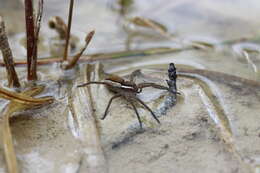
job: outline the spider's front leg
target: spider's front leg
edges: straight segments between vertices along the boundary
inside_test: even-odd
[[[138,90],[137,86],[133,81],[129,81],[125,80],[121,77],[116,75],[110,75],[105,79],[107,80],[121,84],[122,86],[126,86],[131,87],[136,90]]]
[[[137,91],[140,93],[141,92],[143,88],[150,87],[163,90],[166,90],[170,92],[175,94],[179,94],[180,96],[180,93],[179,92],[170,90],[169,88],[164,86],[153,83],[140,83],[136,86],[141,90]]]
[[[101,84],[109,86],[113,86],[109,83],[107,82],[102,82],[90,81],[92,82],[88,82],[83,84],[81,84],[76,87],[84,87],[91,84]]]

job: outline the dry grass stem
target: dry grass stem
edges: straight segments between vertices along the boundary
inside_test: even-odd
[[[75,55],[72,59],[64,68],[66,70],[73,68],[76,64],[82,55],[83,53],[86,49],[92,39],[95,32],[96,31],[92,31],[90,32],[89,32],[85,39],[85,45],[78,54]]]
[[[6,69],[7,73],[8,81],[8,86],[11,87],[20,87],[19,79],[18,79],[16,71],[15,72],[13,57],[12,52],[10,48],[7,36],[5,30],[5,24],[3,19],[0,15],[0,49],[2,53]]]
[[[35,32],[34,30],[35,37],[34,35],[35,40],[33,48],[33,57],[32,55],[30,74],[31,80],[37,80],[37,60],[38,56],[37,53],[38,53],[37,49],[38,45],[39,35],[41,24],[43,9],[43,0],[39,0],[38,7],[37,15],[35,23]]]
[[[33,9],[33,1],[31,0],[25,0],[25,12],[26,28],[27,46],[27,79],[29,80],[33,80],[33,75],[31,72],[32,61],[34,54],[34,47],[36,43],[35,42],[35,27]]]
[[[72,20],[73,8],[74,4],[74,0],[70,0],[69,14],[68,19],[68,27],[66,37],[66,42],[65,47],[63,60],[66,61],[67,59],[68,53],[68,49],[70,37],[70,33]]]
[[[101,60],[106,60],[113,59],[130,57],[139,56],[144,56],[160,54],[172,53],[184,51],[188,50],[192,50],[195,48],[191,47],[178,48],[164,47],[160,47],[156,48],[151,48],[139,50],[134,50],[120,51],[108,53],[99,53],[88,55],[87,56],[83,55],[80,60],[80,61],[89,62]],[[54,63],[58,63],[63,61],[63,58],[61,57],[49,57],[47,58],[42,58],[37,61],[37,64],[40,65],[45,65]],[[14,62],[16,67],[17,66],[21,65],[26,65],[27,62],[22,60],[18,60]],[[0,66],[5,66],[3,62],[0,61]]]

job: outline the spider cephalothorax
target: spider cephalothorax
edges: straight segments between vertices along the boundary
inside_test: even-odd
[[[138,112],[133,102],[137,102],[144,106],[151,114],[155,120],[159,123],[161,122],[159,120],[153,112],[142,100],[138,98],[137,94],[138,94],[143,91],[141,90],[144,88],[148,87],[152,87],[157,89],[166,90],[174,94],[179,94],[176,90],[171,87],[168,80],[167,81],[169,87],[164,86],[153,83],[148,83],[146,82],[137,84],[133,81],[133,77],[134,73],[133,72],[130,76],[130,80],[126,80],[116,75],[110,75],[106,78],[104,79],[107,80],[103,82],[93,81],[79,85],[78,86],[78,87],[82,87],[86,86],[90,84],[101,84],[106,85],[109,91],[113,92],[115,94],[109,101],[104,114],[102,118],[100,119],[104,120],[108,113],[108,111],[113,100],[117,98],[122,97],[128,102],[130,103],[134,110],[136,114],[141,128],[142,128],[142,122]],[[173,63],[170,63],[169,74],[173,70],[176,72],[175,67]],[[172,74],[168,76],[177,75],[174,72],[173,74]],[[176,83],[176,81],[172,81],[170,77],[170,81]],[[174,78],[174,80],[176,80],[176,76]]]

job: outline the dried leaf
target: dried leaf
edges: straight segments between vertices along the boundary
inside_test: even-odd
[[[16,101],[14,102],[30,105],[36,105],[49,104],[53,102],[53,98],[51,97],[34,98],[30,96],[22,94],[23,93],[18,93],[10,91],[1,87],[0,88],[0,97],[11,101]]]

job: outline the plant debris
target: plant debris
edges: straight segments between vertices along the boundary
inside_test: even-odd
[[[65,50],[64,51],[63,61],[66,61],[67,59],[68,53],[68,49],[70,37],[70,33],[72,20],[73,10],[74,0],[70,0],[69,14],[68,19],[68,24],[66,38]]]
[[[34,16],[33,1],[31,0],[25,0],[25,12],[26,26],[27,46],[27,74],[28,72],[27,79],[30,80],[37,80],[37,45],[40,28],[41,18],[42,20],[43,4],[43,0],[39,0],[38,9],[36,20],[35,20]]]
[[[65,40],[67,36],[67,32],[68,32],[67,26],[61,17],[57,16],[52,17],[49,21],[49,23],[48,23],[50,28],[56,30],[57,34],[58,32],[59,37],[61,40]]]
[[[14,113],[30,109],[34,109],[49,104],[53,102],[53,98],[51,97],[47,97],[35,98],[31,97],[39,94],[44,90],[44,86],[38,86],[33,88],[32,88],[21,93],[12,92],[4,89],[0,87],[0,97],[5,99],[10,100],[10,102],[5,108],[2,114],[3,120],[2,132],[4,149],[6,162],[7,162],[8,172],[12,173],[16,173],[18,172],[18,168],[15,153],[13,144],[12,140],[12,136],[10,128],[9,120],[12,116]]]
[[[169,35],[167,28],[162,24],[154,20],[141,17],[133,17],[135,18],[130,18],[129,21],[137,26],[146,27],[144,28],[149,28],[160,33],[160,34],[168,37]]]
[[[67,70],[73,68],[76,64],[86,49],[92,39],[94,34],[95,34],[95,31],[90,31],[92,32],[89,32],[85,39],[85,45],[81,50],[79,53],[74,56],[73,56],[72,60],[69,61],[66,65],[62,66],[63,68],[63,69]]]
[[[0,49],[3,55],[4,62],[6,67],[8,82],[8,86],[11,87],[20,87],[20,85],[18,77],[14,67],[14,64],[12,52],[9,45],[8,38],[6,34],[5,28],[5,24],[3,19],[0,15]]]

